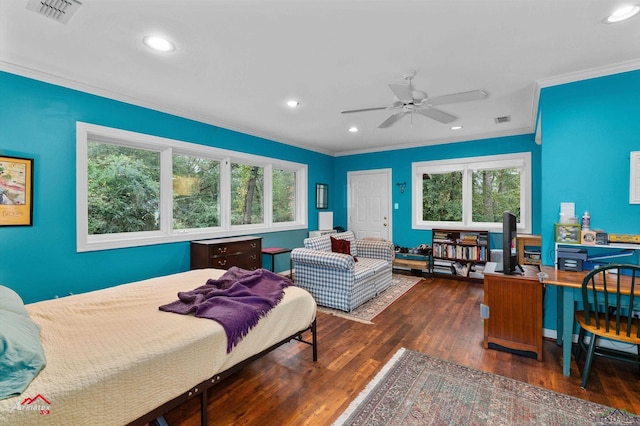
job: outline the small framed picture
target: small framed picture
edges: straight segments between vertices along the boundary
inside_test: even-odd
[[[5,156],[0,156],[0,226],[31,226],[33,213],[33,159]]]
[[[587,245],[596,245],[596,237],[597,233],[594,231],[587,230],[589,231],[582,231],[581,234],[581,243]]]
[[[328,209],[328,184],[320,183],[316,183],[316,209]]]

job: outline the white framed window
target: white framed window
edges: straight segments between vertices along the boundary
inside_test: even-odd
[[[509,210],[518,217],[518,232],[531,232],[531,153],[525,152],[512,154],[420,162],[412,163],[412,225],[414,229],[452,228],[471,229],[478,228],[496,232],[502,232],[502,213]]]
[[[77,252],[89,251],[263,232],[302,229],[307,228],[307,165],[205,146],[85,123],[76,122],[76,202]]]

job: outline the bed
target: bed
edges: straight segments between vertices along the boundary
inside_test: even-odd
[[[40,335],[47,364],[21,395],[0,400],[0,424],[23,425],[37,424],[58,425],[145,424],[192,397],[201,397],[202,424],[206,424],[206,396],[208,388],[257,357],[293,339],[312,345],[313,359],[317,359],[315,324],[316,304],[310,294],[296,286],[287,287],[282,301],[273,309],[228,353],[226,333],[217,321],[159,311],[158,306],[175,300],[178,292],[191,290],[203,284],[210,278],[219,278],[226,270],[200,269],[132,283],[92,292],[26,305],[30,318],[41,328]],[[312,341],[305,341],[302,334],[311,331]]]

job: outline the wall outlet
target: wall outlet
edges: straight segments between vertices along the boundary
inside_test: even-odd
[[[483,319],[488,319],[490,316],[490,309],[487,305],[483,304],[481,304],[480,307],[480,317]]]

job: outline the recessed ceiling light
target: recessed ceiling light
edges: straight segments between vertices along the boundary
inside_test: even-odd
[[[458,130],[463,128],[463,126],[459,125],[454,125],[456,126],[451,126],[450,129],[453,130]]]
[[[175,50],[175,45],[171,42],[163,37],[157,36],[147,36],[143,38],[143,43],[148,47],[157,51],[164,52],[170,52]]]
[[[349,128],[348,131],[352,133],[356,133],[360,130],[357,127],[353,126]]]
[[[287,100],[287,105],[291,108],[293,108],[298,107],[301,103],[299,101],[295,100],[289,100],[288,102]]]
[[[632,17],[637,14],[640,10],[640,6],[636,5],[629,5],[618,8],[612,14],[603,20],[604,23],[615,23],[623,21]]]

